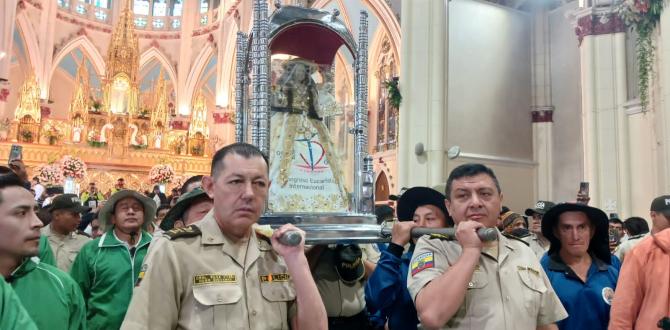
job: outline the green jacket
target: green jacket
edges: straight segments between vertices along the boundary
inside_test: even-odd
[[[26,259],[11,275],[11,285],[24,306],[29,306],[26,310],[39,329],[86,329],[86,315],[85,304],[79,287],[67,274],[54,266],[42,263],[35,257]]]
[[[41,263],[45,263],[53,266],[57,266],[56,263],[54,254],[50,246],[48,239],[45,235],[41,235],[39,242],[39,258]]]
[[[87,314],[88,328],[92,330],[105,329],[119,329],[131,300],[132,293],[151,239],[151,235],[144,231],[133,255],[124,243],[116,238],[112,228],[100,237],[93,240],[84,245],[77,256],[71,268],[70,273],[73,279],[79,284],[87,306]]]
[[[0,329],[7,330],[37,330],[37,327],[30,317],[11,287],[2,279],[0,277]]]

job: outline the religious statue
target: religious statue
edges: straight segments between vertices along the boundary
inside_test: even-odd
[[[73,129],[72,141],[73,143],[77,143],[81,142],[82,127],[78,126],[74,126]]]
[[[319,98],[316,84],[311,75],[318,69],[314,63],[300,59],[294,59],[286,62],[282,73],[272,91],[271,106],[273,113],[271,117],[270,178],[275,184],[271,185],[269,196],[269,208],[274,212],[343,212],[349,209],[348,195],[344,185],[340,162],[329,134],[320,114]]]
[[[161,149],[162,137],[162,132],[158,131],[160,132],[155,133],[154,140],[154,148],[157,149]]]

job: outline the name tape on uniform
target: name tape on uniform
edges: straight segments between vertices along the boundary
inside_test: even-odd
[[[286,273],[278,273],[276,274],[261,275],[260,277],[260,281],[263,282],[286,282],[290,280],[290,275]]]
[[[196,285],[216,284],[219,283],[237,283],[237,279],[235,274],[201,274],[193,276],[193,284]]]
[[[422,271],[426,269],[433,268],[434,266],[434,257],[433,252],[425,252],[413,258],[411,265],[411,272],[413,276]]]

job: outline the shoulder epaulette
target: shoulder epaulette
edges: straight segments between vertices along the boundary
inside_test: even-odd
[[[168,231],[164,232],[164,235],[168,237],[172,240],[179,238],[182,238],[199,236],[202,234],[201,229],[194,225],[190,225],[190,226],[179,228],[175,228]]]
[[[512,235],[507,233],[501,232],[502,235],[509,239],[517,240],[517,241],[521,242],[527,246],[529,246],[529,243],[521,238],[517,236]]]
[[[429,239],[433,239],[448,240],[452,240],[454,239],[450,239],[448,236],[441,234],[431,234],[427,236],[429,236]]]

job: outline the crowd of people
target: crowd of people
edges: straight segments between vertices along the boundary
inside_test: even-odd
[[[521,213],[503,206],[503,191],[493,170],[481,164],[464,164],[451,171],[443,193],[429,187],[412,187],[397,195],[395,209],[385,205],[376,208],[377,220],[392,225],[391,242],[372,244],[286,245],[279,239],[288,231],[304,232],[288,223],[271,232],[257,225],[269,194],[268,159],[254,146],[238,142],[220,149],[213,157],[210,175],[192,177],[168,196],[155,187],[150,193],[127,189],[122,178],[109,193],[100,193],[93,181],[80,196],[41,186],[37,180],[29,181],[23,164],[19,159],[0,169],[0,274],[0,329],[453,329],[670,329],[670,196],[661,196],[650,202],[651,231],[644,217],[621,219],[589,205],[588,195],[579,194],[574,202],[539,201]],[[411,229],[455,227],[456,239],[440,234],[414,236]],[[482,228],[495,228],[497,240],[482,239],[477,232]]]

